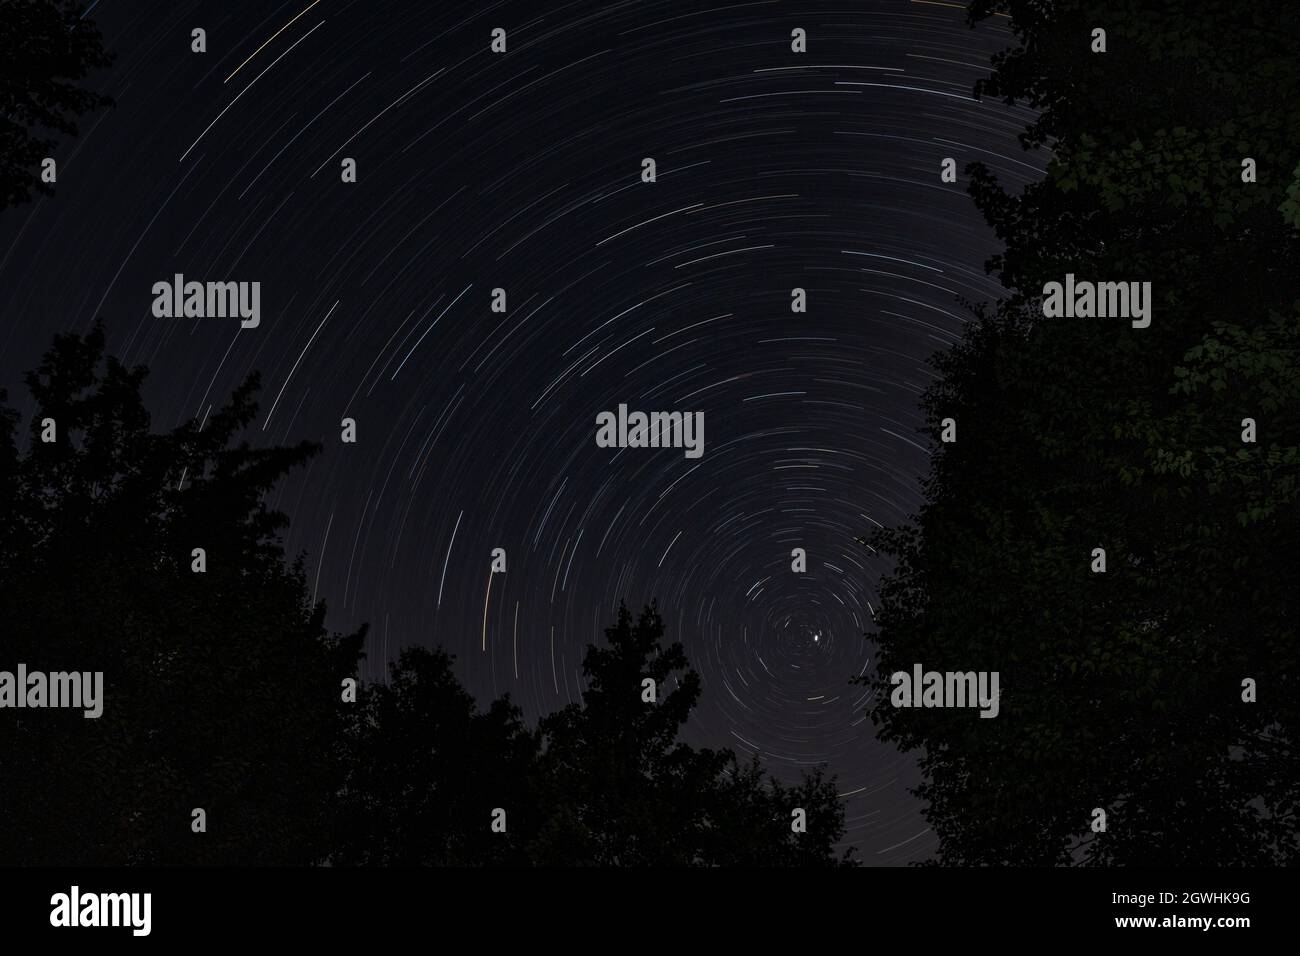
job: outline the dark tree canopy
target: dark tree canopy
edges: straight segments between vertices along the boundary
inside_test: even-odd
[[[264,493],[314,452],[313,445],[257,450],[235,440],[256,413],[254,376],[205,422],[154,434],[139,392],[145,372],[103,357],[105,333],[99,326],[87,337],[61,336],[26,382],[37,405],[24,453],[15,439],[19,416],[6,408],[0,424],[0,637],[6,671],[23,662],[32,671],[103,671],[103,716],[87,720],[79,710],[7,710],[0,731],[0,863],[100,864],[155,863],[310,863],[324,858],[341,770],[338,750],[345,722],[340,683],[355,673],[363,634],[327,635],[324,603],[313,606],[301,562],[287,564],[278,535],[287,519],[264,506]],[[206,810],[207,833],[191,832],[193,808]],[[194,548],[205,550],[206,572],[193,572]],[[42,441],[46,418],[54,421],[55,442]]]
[[[88,720],[79,709],[6,710],[0,732],[0,864],[648,865],[828,865],[844,832],[843,811],[832,782],[817,772],[793,788],[767,778],[757,762],[741,767],[729,751],[696,750],[676,739],[701,691],[679,643],[662,647],[663,621],[648,607],[636,623],[624,607],[605,647],[588,647],[584,698],[529,730],[507,697],[479,712],[442,649],[407,648],[391,666],[389,682],[360,686],[355,703],[345,700],[344,681],[355,677],[365,629],[346,636],[326,632],[324,602],[312,604],[301,558],[287,564],[280,536],[288,518],[265,505],[266,492],[318,450],[313,444],[255,449],[238,438],[256,414],[254,375],[207,421],[155,434],[139,393],[146,372],[104,357],[104,330],[98,325],[89,336],[61,335],[26,382],[37,405],[26,442],[18,442],[19,414],[0,404],[0,670],[104,672],[103,714]],[[660,688],[655,703],[644,702],[642,681],[649,676]],[[790,828],[794,808],[804,810],[806,833]],[[206,812],[206,833],[191,829],[196,807]],[[504,811],[504,832],[491,828],[497,810]]]
[[[833,845],[844,835],[843,809],[832,784],[818,773],[791,789],[765,777],[758,764],[740,765],[732,752],[692,748],[677,738],[700,694],[699,676],[690,668],[681,643],[663,644],[663,621],[652,604],[636,618],[621,606],[615,626],[606,629],[607,647],[589,646],[583,663],[587,684],[581,704],[572,704],[540,722],[543,746],[540,805],[544,815],[533,853],[540,862],[580,865],[830,865],[837,862]],[[807,832],[795,833],[791,827],[793,809],[802,808],[807,816]],[[654,681],[655,703],[647,703],[646,679]]]
[[[79,710],[7,711],[0,736],[0,863],[107,864],[258,863],[411,864],[823,864],[845,830],[833,783],[817,773],[790,789],[726,751],[695,750],[676,739],[701,691],[680,644],[659,647],[663,624],[651,609],[635,624],[623,609],[606,648],[588,648],[584,701],[544,720],[540,734],[529,730],[508,698],[479,711],[442,650],[407,649],[392,666],[390,682],[364,687],[355,705],[341,700],[341,682],[355,675],[365,629],[344,637],[326,632],[324,604],[310,600],[301,558],[287,564],[280,537],[288,518],[266,507],[266,493],[317,450],[312,444],[254,449],[238,437],[256,414],[254,375],[206,422],[155,434],[139,392],[146,372],[104,356],[105,334],[99,325],[89,336],[62,335],[25,382],[37,406],[26,441],[18,441],[19,415],[0,407],[0,668],[104,674],[103,715],[87,720]],[[41,163],[84,115],[112,101],[78,84],[112,62],[82,0],[2,0],[0,24],[6,67],[0,74],[0,209],[54,191],[40,179]],[[641,702],[641,680],[650,675],[664,688],[656,705]],[[493,833],[489,814],[498,807],[507,812],[507,832]],[[802,808],[808,833],[791,832],[790,812]],[[192,830],[194,809],[206,814],[206,833]],[[204,571],[193,570],[195,548],[203,549]]]
[[[34,191],[52,196],[54,190],[40,179],[41,160],[54,154],[58,135],[75,136],[78,132],[77,119],[83,114],[111,104],[111,99],[77,85],[93,71],[109,66],[113,59],[103,49],[102,38],[92,20],[81,18],[87,4],[78,0],[5,0],[0,5],[0,41],[5,62],[0,74],[0,210],[30,200]]]
[[[583,670],[589,682],[582,701],[542,719],[538,732],[530,732],[507,697],[480,711],[452,673],[452,658],[441,650],[407,649],[392,666],[389,683],[364,687],[360,719],[350,732],[348,771],[332,864],[612,866],[680,865],[822,866],[851,861],[849,854],[836,858],[833,845],[844,835],[843,809],[832,782],[817,771],[792,788],[768,777],[756,760],[741,766],[730,752],[695,749],[677,739],[699,695],[699,678],[689,667],[680,642],[664,646],[662,620],[650,606],[636,619],[623,607],[603,646],[589,645]],[[792,831],[792,809],[804,809],[807,832]],[[643,680],[656,681],[656,701],[646,702]],[[490,826],[495,811],[504,811],[504,833]]]
[[[452,670],[453,659],[441,649],[406,648],[390,667],[390,682],[363,687],[359,719],[350,732],[348,772],[331,862],[341,865],[495,865],[528,863],[525,844],[536,820],[532,782],[537,754],[537,737],[523,726],[518,710],[505,697],[493,702],[487,711],[478,713],[474,699],[459,683]],[[492,813],[504,809],[505,833],[492,832]]]
[[[882,586],[873,715],[882,738],[921,751],[929,816],[946,863],[1223,864],[1294,862],[1300,854],[1297,620],[1300,500],[1300,187],[1300,8],[1293,4],[1181,3],[976,1],[971,18],[1009,12],[1018,42],[978,91],[1041,109],[1024,142],[1053,149],[1046,179],[1012,196],[981,163],[968,166],[971,194],[1006,246],[989,264],[1013,295],[978,314],[957,347],[936,359],[937,380],[924,399],[928,432],[936,444],[923,506],[911,526],[880,532],[868,540],[897,564]],[[1002,713],[992,721],[962,709],[894,709],[887,677],[919,661],[929,670],[999,670]],[[1153,305],[1149,329],[1118,319],[1047,319],[1041,311],[1043,284],[1070,274],[1093,281],[1151,281]],[[959,423],[956,443],[938,443],[945,416]],[[1107,53],[1089,53],[1096,27],[1106,29]],[[1097,806],[1109,815],[1104,834],[1089,829]],[[1106,573],[1092,572],[1092,550],[1106,551]],[[1258,683],[1258,702],[1242,701],[1247,677]],[[1256,161],[1257,182],[1243,182],[1245,157]],[[1242,441],[1247,417],[1258,425],[1257,442]]]

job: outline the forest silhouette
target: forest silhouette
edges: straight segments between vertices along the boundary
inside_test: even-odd
[[[623,607],[601,643],[586,648],[583,698],[528,729],[507,696],[480,710],[453,673],[453,659],[440,648],[409,647],[390,665],[389,679],[354,688],[366,629],[344,634],[327,631],[325,602],[312,603],[302,557],[288,561],[280,538],[288,518],[266,506],[267,493],[320,449],[317,444],[254,448],[239,437],[256,415],[257,376],[250,376],[208,420],[154,433],[140,393],[146,372],[105,356],[105,330],[98,324],[89,335],[61,335],[26,381],[37,408],[22,452],[16,411],[0,409],[0,649],[32,670],[104,672],[103,715],[87,720],[80,710],[8,710],[0,730],[0,860],[2,864],[663,865],[811,866],[850,863],[853,851],[837,853],[845,813],[831,781],[817,771],[789,787],[728,752],[693,748],[678,739],[701,690],[680,643],[665,644],[663,622],[652,605],[635,617]],[[204,810],[204,832],[195,832],[194,809]],[[659,690],[648,700],[646,678]]]
[[[984,162],[966,165],[964,184],[1005,248],[988,263],[1010,296],[974,312],[959,344],[938,356],[922,406],[935,451],[914,521],[861,538],[891,564],[876,609],[872,717],[881,739],[920,754],[922,797],[943,865],[1246,865],[1300,860],[1300,669],[1295,634],[1300,566],[1300,108],[1300,4],[1148,2],[972,0],[970,23],[1003,13],[1016,38],[975,92],[1033,109],[1021,143],[1051,151],[1047,177],[1012,195]],[[238,438],[256,411],[254,376],[205,424],[154,435],[139,393],[144,373],[107,359],[101,330],[60,338],[26,382],[39,409],[21,454],[17,413],[0,411],[0,644],[13,664],[106,672],[104,716],[86,721],[79,711],[8,712],[0,730],[0,863],[588,864],[838,865],[844,814],[831,782],[816,773],[791,788],[728,752],[686,747],[677,737],[701,691],[679,644],[665,645],[658,612],[620,610],[604,641],[587,648],[584,699],[529,727],[507,697],[479,709],[440,648],[409,647],[353,704],[341,701],[340,681],[356,674],[365,632],[333,634],[279,540],[286,518],[265,508],[264,494],[316,447],[252,448]],[[0,28],[21,58],[0,76],[0,208],[48,191],[38,172],[52,142],[107,100],[76,85],[111,62],[93,25],[70,0],[12,0],[0,5]],[[888,676],[919,661],[944,671],[999,670],[1003,697],[996,721],[967,710],[892,708]],[[1070,274],[1097,281],[1151,281],[1156,299],[1150,328],[1103,320],[1044,320],[1041,288]],[[190,830],[192,807],[205,806],[212,824],[200,838]],[[666,693],[653,707],[640,700],[646,675]],[[792,807],[807,809],[807,834],[790,830]],[[207,571],[191,571],[197,541],[205,542]],[[55,442],[40,441],[44,417],[57,423]],[[489,827],[497,807],[509,818],[505,834]],[[957,441],[941,442],[943,420],[956,422]],[[1107,811],[1106,831],[1091,829],[1094,809]]]
[[[881,739],[920,753],[926,816],[939,840],[938,863],[973,865],[1259,865],[1300,861],[1300,659],[1296,635],[1300,570],[1300,139],[1300,5],[1214,1],[1195,4],[976,0],[968,10],[972,25],[994,13],[1008,14],[1016,38],[976,93],[1033,108],[1021,142],[1051,151],[1046,177],[1012,195],[984,162],[967,166],[968,190],[1005,247],[987,266],[1012,294],[975,314],[958,345],[935,358],[936,378],[922,400],[934,452],[922,507],[912,523],[862,539],[896,565],[882,585],[876,622],[877,671],[862,680],[878,690],[871,712]],[[1001,672],[1002,710],[997,720],[972,720],[966,710],[891,708],[889,674],[917,661],[937,670]],[[1088,280],[1151,281],[1155,303],[1148,329],[1115,319],[1045,319],[1041,305],[1045,285],[1071,273]],[[955,421],[956,441],[942,442],[943,420]],[[1107,815],[1105,831],[1092,827],[1098,808]]]
[[[288,517],[265,506],[267,492],[321,449],[316,443],[254,448],[239,437],[257,413],[258,375],[251,375],[207,421],[156,434],[139,390],[147,372],[105,355],[105,330],[99,323],[88,335],[61,335],[25,382],[38,410],[20,443],[20,419],[0,391],[0,644],[9,666],[52,672],[104,672],[103,715],[85,720],[80,709],[6,710],[0,733],[0,864],[665,865],[839,865],[853,856],[833,849],[844,833],[844,810],[831,781],[816,771],[790,787],[729,752],[691,748],[677,738],[701,692],[680,643],[663,644],[663,621],[652,606],[635,618],[622,607],[603,644],[586,649],[584,699],[528,728],[507,696],[481,710],[453,673],[453,658],[440,648],[407,647],[390,666],[388,680],[344,688],[356,679],[366,631],[329,633],[324,604],[310,599],[302,556],[289,560],[280,541]],[[113,63],[92,20],[71,0],[13,0],[0,5],[0,31],[17,58],[0,76],[0,210],[54,191],[39,173],[60,136],[76,135],[78,118],[112,103],[80,83]],[[641,681],[649,675],[663,687],[663,699],[646,704]],[[792,828],[793,810],[803,810],[805,833]],[[196,833],[193,810],[202,808],[206,832]],[[504,833],[492,828],[495,810],[504,811]]]

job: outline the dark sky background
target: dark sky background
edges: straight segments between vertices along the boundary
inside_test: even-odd
[[[287,548],[309,553],[309,578],[337,630],[372,623],[364,674],[374,680],[403,645],[443,643],[480,702],[508,691],[532,721],[580,695],[582,650],[612,620],[617,604],[658,600],[671,638],[682,640],[705,691],[686,734],[690,742],[757,754],[782,777],[827,762],[845,796],[850,839],[867,865],[926,859],[937,845],[907,788],[918,781],[913,759],[877,742],[853,678],[871,664],[871,611],[883,563],[852,540],[872,527],[903,522],[918,505],[927,456],[916,398],[932,376],[926,357],[955,341],[966,315],[956,299],[993,300],[1001,290],[982,268],[995,243],[963,187],[939,182],[941,159],[984,160],[1011,186],[1035,179],[1042,162],[1015,142],[1027,113],[969,97],[991,54],[1011,42],[1003,18],[969,29],[960,6],[930,1],[452,3],[351,0],[224,2],[97,0],[90,8],[118,62],[101,84],[118,106],[88,119],[60,152],[57,196],[0,215],[0,383],[26,417],[33,409],[19,381],[58,331],[85,331],[102,316],[114,354],[152,369],[145,394],[159,429],[207,416],[252,369],[264,375],[255,442],[324,441],[326,451],[279,489],[277,504],[293,518]],[[155,319],[151,285],[178,272],[190,279],[261,281],[262,326],[242,331],[237,319]],[[624,402],[632,409],[705,412],[705,452],[697,461],[674,449],[598,449],[594,418]],[[506,548],[509,572],[488,582],[491,549]],[[508,53],[489,53],[490,30],[508,30]],[[357,419],[357,444],[339,443],[342,417]],[[494,286],[508,290],[507,314],[489,311]],[[341,183],[341,159],[356,158],[359,182]],[[207,29],[208,53],[190,52],[192,28]],[[807,289],[807,314],[790,312],[793,287]],[[658,182],[640,182],[642,158],[656,159]],[[793,547],[807,549],[808,572],[791,572]],[[808,53],[791,52],[793,28],[807,30]]]

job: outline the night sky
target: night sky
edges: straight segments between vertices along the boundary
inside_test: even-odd
[[[106,323],[111,353],[151,368],[145,395],[159,429],[206,417],[251,370],[263,373],[262,410],[248,437],[259,444],[322,440],[325,451],[281,486],[274,503],[290,515],[289,553],[308,552],[309,581],[338,631],[372,623],[363,675],[374,680],[403,645],[442,643],[480,703],[508,691],[531,721],[579,697],[582,650],[611,623],[620,598],[635,609],[653,597],[703,680],[703,698],[687,730],[690,743],[756,753],[782,777],[827,761],[847,802],[848,837],[868,865],[926,859],[937,845],[907,788],[919,781],[912,758],[877,742],[854,677],[868,667],[874,585],[886,566],[852,538],[906,519],[918,505],[927,455],[916,399],[932,377],[926,357],[954,342],[967,316],[957,299],[995,300],[1001,289],[982,269],[996,242],[959,183],[940,183],[941,159],[983,160],[1012,188],[1035,179],[1044,162],[1016,143],[1026,112],[969,96],[993,52],[1011,42],[1001,17],[970,30],[958,5],[929,1],[455,3],[334,0],[250,3],[98,0],[89,9],[118,61],[96,84],[118,101],[60,149],[57,194],[0,215],[0,383],[26,418],[34,410],[20,381],[57,333]],[[241,330],[238,318],[155,319],[151,286],[178,273],[202,281],[261,281],[261,327]],[[704,456],[690,460],[681,449],[597,448],[594,419],[623,402],[633,411],[704,411]],[[489,579],[490,551],[506,549],[508,573]],[[340,443],[341,418],[356,418],[358,443]],[[507,30],[507,53],[489,51],[492,28]],[[807,549],[807,573],[791,572],[792,548]],[[207,53],[190,52],[194,27],[207,30]],[[342,158],[356,159],[358,182],[341,182]],[[807,313],[791,312],[793,288],[807,290]],[[807,53],[791,52],[793,29],[807,31]],[[490,311],[495,287],[507,290],[506,313]],[[643,158],[656,160],[657,182],[641,182]]]

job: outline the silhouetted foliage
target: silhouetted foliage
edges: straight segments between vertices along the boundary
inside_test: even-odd
[[[342,701],[343,679],[355,675],[365,631],[330,636],[324,627],[325,605],[311,602],[301,558],[287,565],[280,537],[288,518],[265,505],[266,493],[318,449],[314,444],[254,449],[237,437],[256,415],[254,375],[203,423],[154,434],[139,392],[146,372],[105,357],[103,328],[84,336],[61,335],[26,382],[37,405],[24,451],[17,440],[18,413],[0,405],[0,643],[6,668],[104,673],[103,715],[87,720],[78,709],[6,710],[0,734],[0,863],[101,864],[177,863],[387,865],[828,865],[852,861],[833,852],[844,833],[843,808],[830,781],[818,771],[792,787],[767,778],[757,761],[741,766],[731,752],[692,748],[677,739],[701,691],[680,643],[662,646],[663,623],[652,606],[635,622],[624,607],[604,646],[588,646],[584,697],[528,730],[508,697],[479,712],[442,649],[407,648],[391,666],[389,682],[361,685],[356,704]],[[193,808],[207,812],[207,832],[191,832]],[[657,681],[657,701],[642,700],[642,680]],[[791,831],[793,809],[805,813],[807,832]],[[504,833],[490,827],[496,808],[506,811]],[[205,550],[206,570],[194,571],[194,548]],[[42,441],[47,418],[54,420],[55,442]]]
[[[38,407],[24,453],[15,440],[19,416],[7,408],[0,417],[0,641],[6,670],[22,662],[32,671],[103,671],[103,716],[85,720],[80,710],[5,710],[0,733],[0,862],[67,864],[182,863],[308,863],[323,859],[330,834],[335,794],[342,784],[338,745],[344,728],[340,681],[355,673],[363,634],[329,637],[324,628],[325,605],[312,603],[300,560],[287,566],[278,534],[287,520],[262,502],[266,491],[316,450],[309,442],[289,448],[253,449],[235,439],[255,415],[256,376],[247,380],[202,428],[192,421],[164,434],[153,433],[139,390],[146,371],[103,358],[104,332],[98,325],[89,336],[61,335],[26,382]],[[207,833],[191,833],[191,810],[206,810]],[[58,440],[46,444],[40,438],[45,417],[55,420]],[[206,550],[206,573],[192,572],[192,548]]]
[[[441,650],[407,649],[392,666],[389,683],[363,687],[363,706],[349,739],[350,767],[331,862],[338,864],[407,865],[528,864],[554,866],[730,865],[803,866],[850,862],[850,853],[836,859],[833,846],[844,835],[843,809],[831,782],[819,770],[791,788],[767,777],[756,760],[741,767],[731,752],[692,748],[676,738],[699,696],[699,683],[679,643],[662,646],[663,623],[652,606],[635,621],[624,606],[605,646],[589,645],[583,670],[590,682],[581,702],[542,719],[538,733],[527,732],[509,698],[498,699],[483,713],[453,675],[451,657]],[[790,812],[798,806],[806,811],[807,833],[793,833]],[[644,701],[642,681],[649,676],[663,691],[654,703]],[[491,831],[491,812],[505,810],[506,832]]]
[[[1300,8],[1293,4],[1202,3],[1103,3],[975,0],[971,16],[1007,11],[1019,41],[978,90],[1041,109],[1024,142],[1053,148],[1046,178],[1010,196],[983,164],[972,164],[970,192],[1007,248],[989,263],[1013,295],[991,310],[981,308],[958,346],[935,360],[939,376],[922,403],[936,450],[914,525],[880,532],[867,540],[897,564],[882,586],[872,715],[882,738],[920,751],[928,813],[944,863],[1235,864],[1294,862],[1300,854],[1297,620],[1300,499],[1300,249],[1296,161],[1300,154]],[[919,661],[929,670],[999,670],[1002,710],[993,721],[963,709],[895,709],[887,677]],[[1151,327],[1133,329],[1125,319],[1045,319],[1041,286],[1068,273],[1089,281],[1152,281]],[[940,419],[957,419],[958,441],[939,445]],[[1108,53],[1088,52],[1093,27],[1107,30]],[[1094,806],[1108,810],[1106,833],[1088,830]],[[1258,703],[1242,702],[1242,679],[1259,681]],[[1242,442],[1242,419],[1258,421],[1258,443]],[[1258,161],[1258,183],[1242,182],[1243,158]],[[1107,573],[1090,570],[1094,547],[1107,550]]]
[[[41,160],[54,154],[57,134],[73,136],[78,132],[76,120],[79,116],[112,103],[109,98],[75,85],[92,71],[109,66],[113,59],[103,50],[102,39],[92,20],[81,18],[87,4],[78,0],[5,0],[0,5],[0,42],[3,46],[4,66],[0,71],[0,209],[28,201],[34,191],[52,196],[53,190],[39,178]]]
[[[542,749],[539,797],[544,820],[531,852],[537,862],[571,865],[801,865],[834,863],[833,844],[843,836],[843,810],[832,785],[818,774],[791,790],[765,778],[756,762],[743,768],[728,750],[694,749],[677,739],[700,695],[700,682],[678,642],[663,646],[663,621],[652,604],[636,619],[621,605],[616,624],[606,630],[607,648],[589,644],[582,669],[588,682],[580,704],[572,704],[541,721]],[[791,810],[803,806],[809,820],[807,833],[792,833]],[[643,679],[654,680],[657,700],[650,704],[643,699]]]
[[[452,658],[441,649],[407,648],[390,667],[390,682],[365,686],[362,693],[360,718],[352,732],[347,783],[331,861],[338,864],[407,865],[491,865],[527,863],[522,847],[534,826],[535,814],[531,787],[537,753],[537,737],[523,726],[518,710],[505,698],[495,700],[486,712],[477,712],[475,702],[452,674]],[[505,833],[491,831],[491,812],[499,807],[505,811]]]

